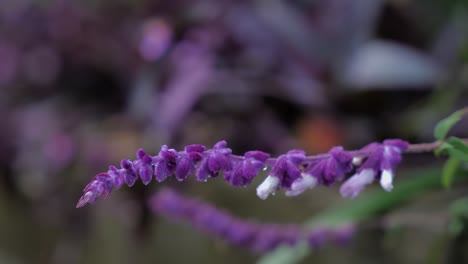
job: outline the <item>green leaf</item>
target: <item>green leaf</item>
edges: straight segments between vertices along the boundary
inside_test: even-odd
[[[408,177],[408,179],[400,181],[397,187],[390,193],[379,190],[374,192],[364,193],[354,200],[345,202],[336,208],[332,208],[308,220],[304,225],[309,228],[313,228],[316,226],[334,226],[346,223],[356,223],[361,220],[376,216],[384,212],[395,208],[414,198],[421,194],[429,191],[440,186],[440,168],[429,168],[417,170],[401,175],[402,179]],[[291,264],[299,263],[312,252],[310,248],[304,245],[304,243],[300,243],[295,247],[287,248],[283,247],[266,254],[259,259],[257,263],[264,264],[274,264],[278,263]],[[457,173],[454,180],[460,180],[468,178],[468,174],[464,173]]]
[[[460,139],[453,137],[452,137],[446,142],[445,142],[433,152],[438,156],[442,154],[448,155],[461,161],[468,161],[468,146]]]
[[[463,230],[464,226],[463,221],[459,218],[454,218],[449,224],[448,226],[449,232],[452,236],[458,236]]]
[[[449,224],[449,231],[452,235],[456,236],[460,234],[463,230],[465,226],[464,225],[465,219],[468,219],[468,197],[467,197],[456,200],[452,203],[450,207],[452,221]]]
[[[468,154],[468,145],[464,144],[466,143],[461,140],[461,139],[454,137],[450,137],[448,141],[454,148],[464,153]]]
[[[438,147],[438,148],[434,150],[435,155],[438,156],[442,155],[443,154],[448,155],[450,149],[453,149],[453,147],[452,145],[445,142],[443,144]]]
[[[447,189],[450,188],[451,185],[456,171],[459,165],[459,161],[458,159],[454,157],[450,157],[446,162],[443,169],[442,174],[442,179],[441,179],[443,187]]]
[[[464,113],[464,111],[456,111],[456,112],[438,122],[434,130],[434,135],[437,140],[444,140],[449,131],[456,123],[460,121]]]
[[[465,153],[457,149],[453,148],[452,148],[448,150],[450,157],[453,158],[457,159],[459,161],[468,161],[468,153]]]

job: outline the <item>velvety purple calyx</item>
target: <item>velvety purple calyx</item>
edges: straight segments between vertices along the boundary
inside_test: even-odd
[[[301,177],[301,171],[299,166],[303,163],[306,157],[304,151],[300,150],[291,150],[285,154],[278,157],[269,174],[271,176],[277,177],[280,181],[281,187],[290,189],[292,183],[297,179]]]
[[[393,176],[396,165],[401,161],[403,152],[407,149],[409,145],[407,142],[397,139],[392,139],[390,140],[385,140],[382,144],[376,143],[371,143],[360,150],[360,152],[368,153],[365,160],[354,175],[347,180],[340,188],[341,196],[353,198],[359,194],[365,186],[373,182],[376,178],[380,179],[381,186],[387,191],[391,191],[393,187]]]
[[[352,171],[353,167],[352,162],[353,156],[347,152],[340,146],[331,149],[328,153],[329,157],[320,160],[312,164],[307,168],[305,172],[317,178],[319,183],[326,186],[330,186],[337,181],[341,181],[345,177],[346,173]]]
[[[232,151],[231,149],[226,147],[227,145],[226,141],[220,141],[214,145],[213,149],[210,150],[202,160],[196,173],[196,176],[199,181],[206,181],[210,177],[217,177],[220,171],[228,171],[232,170],[232,164],[230,158]]]
[[[258,151],[249,151],[244,154],[244,159],[236,163],[231,171],[226,171],[223,178],[233,186],[246,186],[250,184],[254,177],[258,175],[259,171],[265,166],[265,162],[268,158],[269,154],[264,152]]]
[[[365,161],[360,167],[358,171],[359,172],[365,169],[371,169],[378,172],[382,170],[392,170],[401,160],[401,156],[402,152],[406,150],[409,145],[407,142],[397,139],[393,139],[389,140],[385,140],[382,144],[378,143],[372,143],[362,148],[361,151],[369,152]]]
[[[174,149],[170,149],[165,145],[163,145],[157,157],[154,158],[155,162],[155,170],[154,174],[157,181],[160,182],[164,181],[167,177],[174,173],[176,169],[178,158],[178,153]]]
[[[122,173],[116,167],[111,165],[110,167],[109,165],[109,169],[107,173],[112,180],[114,185],[116,189],[119,189],[124,183],[124,179]]]
[[[125,183],[130,187],[134,185],[134,184],[138,178],[137,172],[134,167],[132,162],[131,161],[127,159],[123,159],[121,162],[121,166],[123,170],[122,173]]]
[[[185,147],[185,150],[180,152],[176,163],[177,163],[175,171],[175,175],[177,180],[182,181],[187,178],[187,176],[195,171],[195,164],[199,162],[203,157],[203,152],[206,148],[202,145],[190,145]]]
[[[143,184],[147,185],[152,179],[153,172],[152,163],[153,159],[151,156],[147,155],[145,151],[143,149],[139,149],[137,152],[137,156],[138,160],[134,161],[134,166],[138,173],[143,183]]]
[[[112,180],[110,176],[106,173],[101,173],[96,175],[92,181],[83,189],[84,194],[79,200],[76,206],[78,208],[85,206],[85,205],[94,203],[97,199],[103,195],[107,196],[112,190],[113,186]]]

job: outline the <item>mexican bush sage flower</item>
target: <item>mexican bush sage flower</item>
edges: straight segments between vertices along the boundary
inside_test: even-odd
[[[293,182],[301,178],[302,173],[299,167],[304,161],[306,159],[305,152],[301,150],[292,150],[287,153],[278,157],[274,165],[265,181],[260,184],[257,188],[257,195],[262,199],[266,199],[269,195],[274,193],[280,186],[287,189],[291,189]]]
[[[301,177],[295,180],[292,184],[290,189],[286,191],[286,196],[296,196],[302,193],[306,190],[314,187],[319,184],[330,186],[336,181],[340,181],[346,176],[344,175],[353,169],[352,162],[353,157],[341,147],[334,147],[327,153],[330,154],[314,161],[305,168],[303,173],[301,173]]]
[[[347,180],[341,187],[340,190],[341,194],[345,197],[355,198],[362,190],[367,185],[371,183],[378,178],[383,189],[390,192],[393,188],[394,167],[401,161],[402,152],[406,150],[409,145],[407,142],[397,139],[393,139],[391,140],[385,140],[382,144],[376,143],[372,143],[361,149],[361,153],[368,153],[366,160],[362,164],[354,175]]]
[[[183,181],[190,175],[194,174],[198,181],[206,181],[211,178],[215,178],[222,173],[224,180],[233,186],[248,186],[262,169],[271,168],[266,178],[257,188],[257,197],[265,199],[279,190],[284,189],[287,196],[295,196],[318,185],[331,186],[336,182],[344,179],[345,175],[356,168],[356,173],[341,186],[340,191],[343,196],[353,198],[358,195],[365,186],[378,179],[381,185],[386,191],[390,191],[393,187],[394,168],[401,160],[401,155],[410,145],[406,142],[398,139],[386,140],[382,143],[372,143],[357,151],[347,151],[340,147],[334,147],[327,153],[308,157],[303,150],[292,150],[275,158],[262,151],[248,151],[243,156],[233,155],[231,149],[227,147],[226,141],[218,141],[210,150],[202,145],[188,145],[180,152],[163,145],[156,156],[149,155],[142,149],[137,151],[135,160],[123,159],[119,168],[110,166],[108,171],[96,175],[90,183],[85,187],[83,195],[77,203],[77,208],[93,203],[101,196],[108,196],[113,189],[119,189],[124,183],[131,187],[140,178],[143,184],[149,184],[153,178],[160,183],[173,175],[179,181]]]
[[[258,175],[259,171],[265,166],[265,161],[269,158],[269,154],[261,151],[249,151],[244,154],[245,158],[240,161],[234,163],[234,168],[229,171],[225,171],[224,176],[225,181],[229,182],[233,186],[246,186],[250,184],[254,177]]]

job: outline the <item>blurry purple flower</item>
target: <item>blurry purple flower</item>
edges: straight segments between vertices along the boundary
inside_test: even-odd
[[[350,234],[348,229],[339,228],[335,230],[333,229],[320,228],[316,230],[305,230],[296,225],[264,224],[240,219],[209,204],[202,201],[184,196],[170,189],[162,189],[152,197],[150,201],[150,207],[154,213],[173,219],[190,223],[195,228],[209,235],[222,239],[230,244],[242,246],[256,252],[264,252],[272,250],[281,245],[294,246],[298,241],[305,240],[309,241],[309,245],[315,247],[323,246],[326,241],[338,242],[337,237],[346,236]]]
[[[334,241],[338,244],[346,245],[347,244],[351,241],[355,234],[356,230],[356,226],[352,224],[345,224],[335,230],[336,232],[334,237]]]
[[[309,232],[306,236],[307,241],[310,247],[314,248],[315,249],[319,249],[321,248],[329,241],[330,237],[330,230],[326,228],[320,227],[310,231]]]
[[[143,24],[142,35],[139,45],[139,51],[143,59],[150,61],[154,61],[158,59],[166,52],[170,45],[172,40],[172,30],[168,24],[164,20],[156,18],[152,18],[147,21]]]
[[[270,172],[268,176],[257,188],[257,194],[261,199],[265,199],[271,194],[275,192],[280,186],[287,189],[291,189],[291,187],[294,181],[301,177],[301,171],[299,167],[304,160],[306,159],[305,152],[301,150],[292,150],[287,153],[278,157]]]
[[[392,183],[393,179],[394,171],[395,166],[401,161],[401,153],[407,149],[409,145],[407,142],[397,139],[385,140],[382,144],[378,143],[372,143],[361,149],[362,152],[367,152],[368,154],[366,159],[362,165],[359,168],[356,174],[351,177],[341,186],[340,191],[343,197],[355,198],[362,190],[365,186],[373,182],[376,177],[380,176],[380,183],[383,189],[387,191],[391,191],[393,187]]]

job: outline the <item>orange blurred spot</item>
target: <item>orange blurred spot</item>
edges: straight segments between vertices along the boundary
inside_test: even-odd
[[[319,153],[326,152],[334,146],[341,144],[343,140],[343,136],[340,128],[338,123],[333,119],[327,116],[321,115],[313,116],[306,117],[301,120],[297,123],[296,130],[297,137],[301,145],[301,147],[309,153]]]

